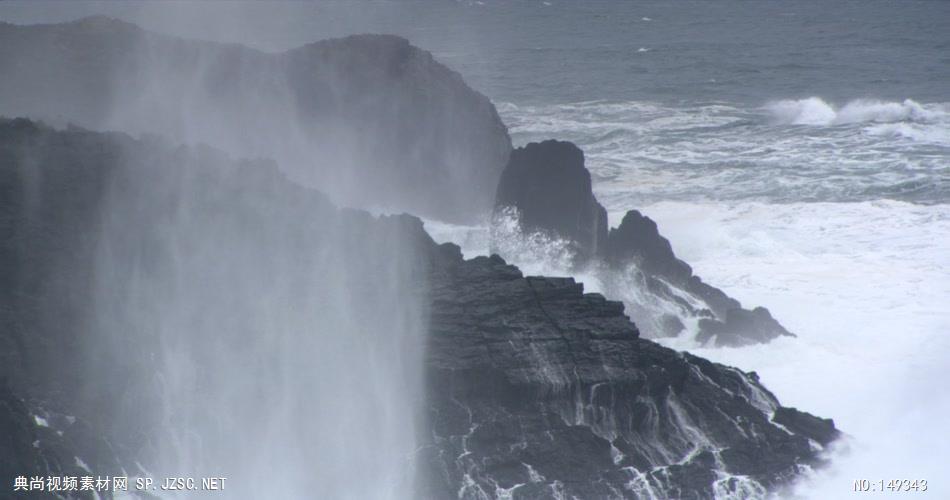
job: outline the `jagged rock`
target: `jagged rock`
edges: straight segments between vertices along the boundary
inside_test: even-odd
[[[742,308],[740,303],[695,275],[689,265],[676,257],[669,241],[660,234],[656,223],[636,210],[629,210],[618,227],[607,230],[606,212],[593,195],[590,175],[584,165],[583,152],[572,143],[551,140],[532,144],[514,150],[498,185],[492,231],[493,241],[509,238],[510,225],[505,218],[513,215],[518,221],[516,230],[524,234],[544,234],[550,238],[567,240],[577,268],[601,261],[609,265],[603,280],[622,295],[624,287],[641,286],[651,297],[647,300],[628,300],[627,304],[648,337],[666,337],[679,335],[686,329],[682,320],[668,311],[673,308],[685,317],[696,318],[699,330],[695,335],[698,341],[731,346],[765,342],[782,335],[792,335],[773,318],[767,309],[759,307],[751,311]],[[627,275],[630,264],[636,265],[636,276]],[[624,280],[639,281],[635,285]]]
[[[684,290],[701,300],[703,305],[713,313],[713,318],[699,318],[697,340],[704,342],[711,341],[718,345],[728,345],[735,346],[769,341],[777,337],[793,335],[774,319],[765,307],[757,307],[752,310],[743,309],[740,303],[720,290],[703,282],[701,278],[693,274],[691,267],[675,256],[669,241],[660,234],[656,222],[635,210],[628,211],[618,227],[610,230],[607,248],[607,261],[618,267],[633,261],[646,275],[652,291],[660,295],[666,295],[672,300],[676,300],[675,294],[671,293],[670,286]],[[698,314],[697,308],[687,302],[679,301],[689,313]]]
[[[293,179],[333,193],[350,206],[377,206],[394,211],[408,211],[437,219],[466,221],[485,216],[490,210],[495,187],[511,149],[510,138],[492,103],[428,53],[393,35],[361,35],[316,42],[282,53],[265,53],[238,45],[184,40],[145,31],[134,25],[102,16],[61,24],[21,26],[0,22],[0,116],[27,116],[61,124],[69,121],[91,129],[158,133],[177,143],[203,142],[243,158],[274,158]]]
[[[579,261],[584,262],[602,253],[607,240],[607,218],[606,211],[593,196],[590,173],[585,167],[583,152],[572,143],[551,140],[540,143],[532,143],[513,151],[500,179],[495,199],[495,216],[505,216],[506,211],[515,210],[517,219],[524,231],[549,233],[550,237],[564,239],[572,243]]]
[[[773,491],[797,477],[800,466],[822,462],[810,441],[827,444],[838,435],[832,423],[780,407],[774,396],[762,387],[754,376],[643,340],[623,312],[623,305],[583,291],[583,286],[568,278],[525,277],[498,256],[448,260],[433,273],[431,337],[427,354],[428,413],[432,439],[424,445],[426,495],[431,498],[491,498],[506,492],[513,498],[645,498],[709,498],[727,491]],[[802,422],[784,429],[771,420],[774,411],[776,420]],[[447,243],[446,256],[458,252]]]
[[[676,258],[668,240],[660,235],[656,223],[651,219],[644,216],[634,209],[627,212],[619,226],[610,230],[606,254],[608,260],[615,263],[620,263],[627,260],[638,259],[642,262],[641,267],[644,271],[654,274],[660,274],[676,278],[681,281],[688,280],[692,274],[692,269],[684,262]]]

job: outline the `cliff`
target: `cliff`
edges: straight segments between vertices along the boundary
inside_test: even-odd
[[[428,405],[432,439],[423,450],[431,473],[427,483],[432,498],[624,498],[665,498],[760,497],[787,484],[808,467],[822,464],[819,451],[839,435],[831,422],[785,407],[750,374],[669,349],[639,337],[637,329],[623,312],[623,304],[583,292],[583,285],[569,278],[527,277],[495,255],[464,261],[457,257],[440,267],[433,280],[433,312],[427,358]],[[458,249],[446,244],[442,253],[452,254]]]
[[[396,358],[412,364],[402,351],[415,340],[398,334],[414,312],[426,315],[423,358],[418,359],[423,391],[399,395],[419,399],[422,412],[415,444],[417,496],[548,498],[554,495],[706,498],[722,492],[773,492],[795,478],[806,465],[820,465],[819,450],[839,435],[831,422],[783,406],[750,374],[667,349],[641,337],[619,303],[583,291],[583,286],[567,278],[528,277],[496,256],[463,260],[454,244],[434,245],[419,220],[408,216],[381,218],[333,207],[322,195],[289,182],[272,163],[235,161],[211,149],[174,147],[162,141],[72,129],[61,132],[27,120],[1,120],[0,125],[0,230],[2,377],[9,381],[0,387],[0,472],[19,475],[154,474],[165,442],[180,431],[201,430],[203,446],[227,457],[268,452],[271,441],[312,467],[307,476],[323,483],[317,454],[340,428],[318,429],[314,416],[329,406],[323,394],[335,387],[372,392],[373,362]],[[402,308],[388,315],[389,289],[409,305],[418,297],[420,310]],[[338,350],[363,349],[331,371],[321,371]],[[197,399],[162,399],[169,386],[194,392]],[[273,420],[286,405],[286,390],[298,412]],[[345,322],[356,323],[347,336],[333,336]],[[253,424],[271,429],[260,435],[244,432]],[[349,405],[365,393],[340,394]],[[397,378],[407,376],[402,368],[381,375]],[[310,481],[290,495],[306,495]],[[391,402],[411,406],[413,399]]]

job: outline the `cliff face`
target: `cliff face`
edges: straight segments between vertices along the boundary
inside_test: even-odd
[[[391,447],[386,439],[408,435],[415,461],[417,497],[548,498],[555,495],[702,498],[725,492],[764,493],[795,479],[800,466],[819,463],[818,450],[838,436],[832,423],[780,405],[754,376],[644,341],[619,304],[584,291],[573,279],[526,277],[497,257],[462,260],[457,246],[433,244],[415,217],[378,218],[333,207],[322,195],[289,182],[272,163],[236,162],[208,148],[176,148],[162,142],[79,130],[57,131],[23,119],[0,122],[0,311],[2,352],[0,410],[0,473],[24,475],[158,475],[170,460],[192,474],[206,464],[186,454],[167,455],[165,446],[183,433],[202,436],[202,451],[233,478],[236,497],[308,498],[315,484],[374,494],[334,465],[351,450],[353,436],[368,436],[372,458]],[[286,474],[288,456],[307,479],[291,490],[272,491],[277,483],[239,486],[239,478]],[[422,417],[383,431],[402,407],[411,407],[419,403]],[[424,314],[425,337],[406,336],[404,326]],[[326,451],[348,428],[341,450]],[[380,366],[396,358],[401,363],[379,373]]]
[[[334,194],[342,204],[403,210],[442,220],[474,220],[490,211],[492,195],[512,145],[491,101],[466,85],[460,76],[433,59],[432,55],[395,36],[363,35],[318,42],[279,54],[264,53],[238,45],[183,40],[148,32],[130,24],[96,16],[67,24],[22,26],[0,23],[0,115],[39,118],[62,124],[70,122],[92,129],[158,133],[177,143],[201,141],[240,157],[274,159],[291,178]]]
[[[669,241],[661,235],[654,221],[635,210],[629,210],[618,227],[608,230],[606,212],[594,195],[582,151],[572,143],[551,140],[527,145],[514,151],[501,177],[496,196],[492,230],[493,246],[504,248],[510,246],[506,239],[539,234],[547,241],[565,245],[575,269],[594,269],[611,296],[623,299],[646,336],[653,338],[682,335],[686,328],[683,321],[695,323],[695,336],[698,341],[732,346],[763,342],[791,333],[774,320],[767,309],[760,307],[748,310],[724,292],[702,281],[687,263],[677,258]]]

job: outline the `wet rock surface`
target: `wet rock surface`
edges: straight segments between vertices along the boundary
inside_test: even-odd
[[[838,434],[831,422],[781,407],[775,397],[759,384],[755,376],[684,353],[675,352],[643,338],[623,312],[623,305],[596,294],[584,294],[582,285],[569,278],[526,277],[496,256],[467,260],[447,258],[434,275],[431,333],[427,356],[428,414],[432,440],[423,446],[428,474],[425,481],[430,497],[491,498],[510,494],[512,498],[652,498],[709,498],[727,493],[765,495],[798,476],[801,466],[821,464],[817,450]],[[452,245],[443,245],[443,253],[453,254]]]

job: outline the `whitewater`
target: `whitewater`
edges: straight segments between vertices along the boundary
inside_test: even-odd
[[[853,100],[836,105],[815,97],[765,102],[755,108],[716,102],[677,107],[647,102],[587,102],[538,106],[498,105],[517,145],[551,136],[571,140],[584,149],[598,199],[607,207],[611,226],[617,226],[626,210],[637,209],[655,219],[678,255],[706,280],[748,305],[765,305],[796,337],[740,348],[704,347],[688,335],[659,340],[662,344],[756,373],[784,404],[832,417],[849,438],[830,452],[832,465],[801,480],[791,494],[803,498],[838,498],[851,494],[854,480],[927,479],[932,497],[945,497],[950,491],[939,479],[949,458],[950,427],[944,417],[950,409],[950,395],[939,388],[950,357],[950,309],[945,305],[950,292],[950,117],[947,103]],[[453,226],[429,221],[426,227],[437,240],[457,242],[468,257],[497,251],[530,274],[575,275],[589,291],[608,292],[595,270],[572,270],[564,243],[534,236],[492,247],[487,226]],[[614,299],[643,297],[630,281]]]

